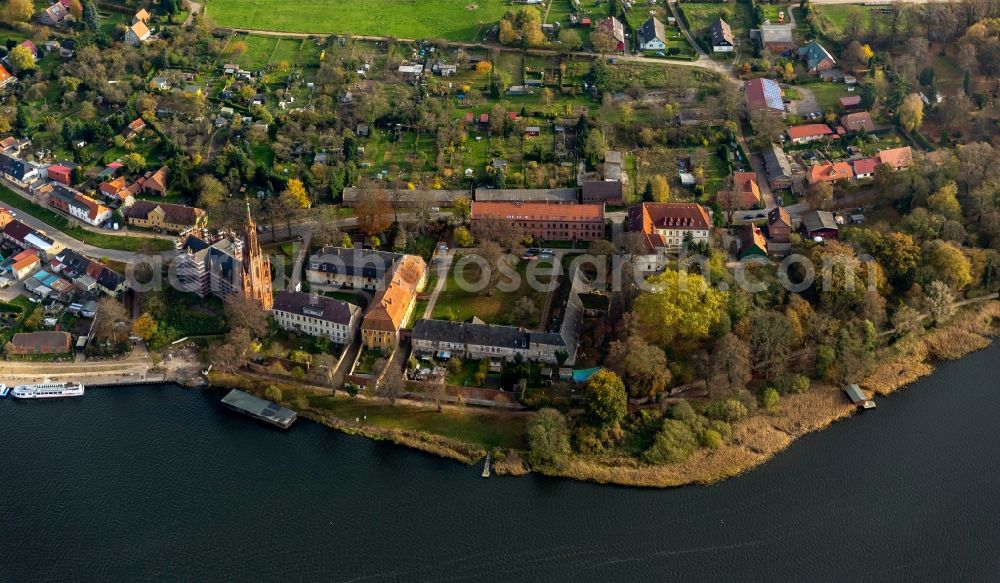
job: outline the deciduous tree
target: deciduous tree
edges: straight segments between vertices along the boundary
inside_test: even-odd
[[[598,425],[607,427],[617,424],[625,415],[627,411],[627,397],[623,382],[618,375],[608,369],[601,369],[592,375],[587,382],[585,396],[588,415]]]
[[[668,268],[664,273],[649,278],[648,282],[652,289],[644,293],[636,300],[634,309],[637,315],[645,337],[656,344],[664,345],[676,339],[699,339],[707,337],[711,329],[720,319],[725,306],[726,293],[709,286],[703,277],[697,274],[683,274]]]
[[[553,466],[558,467],[563,464],[570,453],[570,434],[565,416],[554,408],[543,408],[534,414],[528,422],[528,438],[529,450],[528,461],[535,466]]]

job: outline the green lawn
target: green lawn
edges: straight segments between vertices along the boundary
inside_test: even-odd
[[[419,410],[400,406],[391,406],[373,401],[313,394],[309,396],[309,406],[332,413],[336,417],[352,422],[359,418],[366,418],[367,424],[376,427],[423,431],[491,448],[498,447],[522,449],[526,446],[525,418],[474,412],[459,412],[450,410],[440,413],[430,409]]]
[[[205,13],[219,26],[249,29],[322,34],[336,33],[420,39],[433,38],[468,41],[476,40],[485,29],[497,22],[509,7],[504,0],[392,0],[353,0],[349,2],[330,2],[326,0],[302,0],[295,2],[280,0],[208,0]]]
[[[817,82],[801,86],[813,92],[816,98],[817,103],[821,111],[825,112],[830,109],[837,110],[840,97],[852,95],[847,89],[847,85],[841,83]]]
[[[750,50],[749,31],[752,25],[752,16],[750,4],[741,2],[732,3],[710,2],[683,2],[678,5],[688,23],[694,39],[701,44],[703,49],[716,59],[731,60],[736,53],[714,53],[705,38],[709,27],[720,17],[729,24],[739,47],[745,51]]]
[[[531,328],[536,327],[545,298],[545,293],[531,289],[525,276],[528,262],[520,261],[515,269],[521,277],[520,287],[516,291],[506,292],[496,289],[491,296],[484,292],[466,291],[461,288],[456,280],[454,267],[450,272],[444,288],[438,298],[432,313],[433,319],[452,319],[463,321],[475,316],[490,324],[516,325]],[[534,301],[537,312],[534,318],[514,318],[512,313],[517,302],[520,297],[529,297]],[[480,269],[476,264],[470,263],[465,266],[464,274],[466,283],[474,284],[479,280]],[[545,282],[546,278],[541,271],[538,276],[539,281]],[[497,278],[498,284],[506,280],[502,275]]]

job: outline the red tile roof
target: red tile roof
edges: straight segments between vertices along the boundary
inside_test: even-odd
[[[878,153],[878,157],[883,164],[889,165],[895,168],[904,168],[909,166],[912,161],[912,152],[910,146],[906,146],[898,148],[883,150]]]
[[[807,124],[803,125],[790,127],[786,130],[789,138],[793,140],[804,138],[831,135],[835,132],[826,124]]]
[[[809,171],[809,182],[812,183],[828,181],[833,181],[853,178],[853,171],[848,163],[844,162],[820,164],[811,167]]]
[[[855,175],[874,174],[879,163],[878,158],[870,157],[853,161],[853,168]]]

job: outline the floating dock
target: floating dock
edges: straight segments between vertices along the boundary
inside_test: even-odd
[[[242,413],[280,428],[288,429],[298,417],[295,412],[268,401],[239,390],[233,389],[220,401],[223,405],[235,411]]]
[[[864,409],[872,409],[876,407],[876,405],[873,400],[869,399],[865,393],[860,388],[857,384],[850,384],[843,387],[843,390],[855,406]]]

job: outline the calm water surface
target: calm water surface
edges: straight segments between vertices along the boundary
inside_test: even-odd
[[[0,401],[0,581],[103,580],[129,581],[308,580],[371,581],[621,581],[987,581],[1000,577],[1000,345],[941,367],[938,373],[894,397],[879,400],[878,409],[806,437],[760,469],[715,486],[657,491],[598,486],[537,477],[480,479],[480,470],[300,422],[287,435],[220,409],[219,394],[170,387],[90,390],[84,398],[54,402]]]

